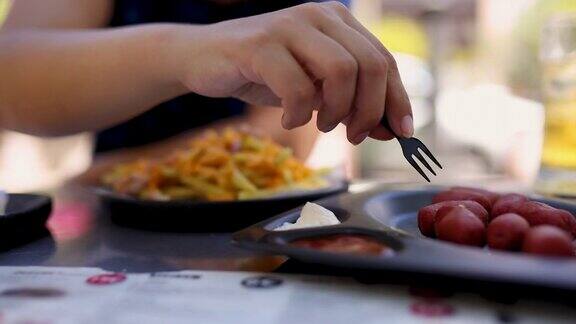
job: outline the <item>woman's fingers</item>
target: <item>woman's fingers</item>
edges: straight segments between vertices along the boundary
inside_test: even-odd
[[[380,53],[365,37],[355,30],[342,22],[338,17],[332,18],[328,16],[322,23],[322,31],[327,35],[342,45],[356,59],[358,66],[358,73],[356,89],[356,95],[353,104],[353,110],[351,114],[347,130],[347,134],[350,141],[355,144],[359,144],[369,135],[372,130],[378,126],[383,116],[386,102],[387,80],[387,74],[388,64],[384,58]]]
[[[358,64],[354,57],[340,44],[314,28],[293,27],[289,35],[288,48],[314,78],[321,82],[321,107],[314,107],[319,109],[318,128],[322,131],[327,132],[334,128],[344,118],[350,113],[355,95]]]
[[[254,71],[280,100],[281,104],[284,108],[284,114],[282,118],[282,123],[284,128],[289,129],[303,125],[309,122],[312,117],[312,112],[315,104],[316,88],[310,77],[306,74],[298,62],[285,47],[277,46],[268,46],[259,51],[254,61]]]
[[[394,134],[393,134],[388,130],[385,128],[380,126],[375,128],[370,132],[369,136],[374,139],[385,141],[390,140],[394,138]]]
[[[244,82],[236,89],[240,97],[264,98],[268,101],[280,101],[285,110],[283,126],[288,129],[300,126],[310,121],[313,109],[318,109],[317,127],[326,133],[340,123],[347,124],[347,135],[350,142],[358,144],[368,136],[379,139],[389,139],[393,135],[379,124],[385,114],[395,134],[402,136],[412,136],[411,108],[394,60],[382,44],[353,18],[346,8],[336,3],[301,5],[269,14],[236,21],[241,28],[234,29],[233,40],[240,40],[237,46],[230,47],[228,42],[222,46],[231,50],[223,57],[233,57],[236,62],[241,62],[236,70],[231,72],[233,84]]]
[[[386,115],[393,130],[397,135],[408,138],[413,136],[414,130],[412,113],[410,101],[401,81],[397,68],[394,68],[394,72],[392,72],[388,82],[388,93],[391,93],[386,98]]]
[[[411,105],[406,91],[402,83],[398,68],[395,60],[388,50],[369,32],[357,21],[358,27],[364,30],[363,35],[373,43],[387,59],[388,65],[388,71],[386,99],[386,115],[395,134],[404,137],[412,137],[414,132]]]
[[[360,33],[379,51],[386,61],[388,65],[388,70],[386,98],[386,115],[389,119],[390,124],[396,135],[407,137],[411,137],[413,134],[412,111],[409,99],[401,80],[397,65],[393,57],[390,53],[374,35],[369,32],[366,28],[351,15],[349,11],[340,4],[336,3],[327,4],[333,9],[345,23]],[[377,131],[376,133],[381,135],[387,133],[384,131]]]

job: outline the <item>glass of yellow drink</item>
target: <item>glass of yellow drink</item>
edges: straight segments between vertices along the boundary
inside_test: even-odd
[[[545,109],[545,130],[542,157],[542,171],[549,180],[565,182],[574,182],[574,195],[576,195],[576,15],[566,15],[552,18],[543,28],[541,44],[541,55],[543,79],[543,90]],[[566,183],[561,186],[566,188]]]
[[[554,168],[576,169],[576,16],[563,16],[550,21],[544,28],[541,53],[543,66],[543,78],[544,100],[546,108],[546,125],[542,160],[543,166]]]

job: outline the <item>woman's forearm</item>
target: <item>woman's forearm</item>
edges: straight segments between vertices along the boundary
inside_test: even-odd
[[[175,25],[159,24],[95,31],[33,30],[13,30],[0,33],[0,127],[38,135],[59,135],[88,130],[96,130],[128,119],[164,101],[187,92],[178,79],[178,63],[173,59],[180,56],[169,53]]]
[[[212,97],[234,97],[255,105],[283,106],[282,125],[288,130],[307,124],[312,118],[314,109],[318,110],[317,128],[326,133],[341,123],[346,124],[348,140],[357,145],[368,136],[379,139],[391,139],[393,134],[380,124],[385,115],[395,134],[410,137],[413,131],[411,107],[394,59],[387,49],[339,3],[333,1],[320,4],[306,4],[266,14],[201,26],[172,24],[148,25],[120,29],[69,32],[54,29],[45,32],[37,30],[11,30],[0,33],[0,126],[34,134],[55,135],[102,128],[123,121],[163,101],[189,91]]]

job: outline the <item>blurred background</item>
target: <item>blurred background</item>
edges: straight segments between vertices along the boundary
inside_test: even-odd
[[[445,166],[439,180],[467,182],[490,177],[508,177],[530,185],[539,175],[544,129],[544,111],[539,50],[543,25],[553,17],[576,11],[576,0],[351,0],[351,9],[358,19],[364,24],[394,53],[413,105],[417,136],[428,145]],[[0,134],[0,187],[13,191],[44,190],[56,187],[67,179],[84,171],[91,164],[92,136],[88,134],[52,139],[42,139],[5,131]],[[345,164],[351,176],[392,181],[420,181],[415,171],[407,166],[395,141],[383,143],[370,140],[355,148],[345,143],[344,129],[340,127],[330,134],[323,135],[317,143],[309,162],[318,166],[335,166]],[[9,9],[8,0],[0,0],[0,24]]]

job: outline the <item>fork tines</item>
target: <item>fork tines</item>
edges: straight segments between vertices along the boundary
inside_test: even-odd
[[[414,157],[420,161],[435,177],[436,173],[430,165],[426,160],[422,154],[423,153],[442,170],[442,167],[438,160],[434,156],[430,151],[421,141],[414,137],[410,138],[405,138],[397,137],[398,140],[402,148],[403,154],[406,159],[412,166],[421,175],[429,182],[431,182],[429,178],[426,174],[421,168],[415,160]]]

